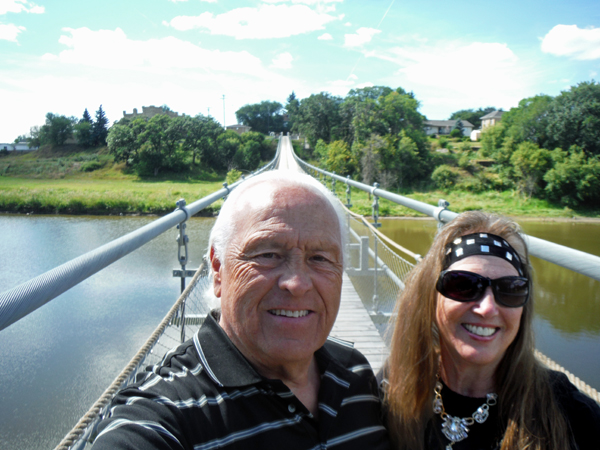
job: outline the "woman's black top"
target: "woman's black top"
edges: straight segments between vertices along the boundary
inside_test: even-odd
[[[557,401],[564,413],[571,430],[573,450],[579,450],[598,449],[600,440],[600,406],[593,400],[578,390],[563,373],[551,371],[550,378]],[[499,449],[505,429],[498,416],[498,405],[490,406],[488,419],[482,424],[476,422],[469,427],[468,437],[462,441],[457,442],[452,446],[452,450],[494,450]],[[442,390],[443,403],[446,413],[461,418],[471,417],[478,407],[485,403],[485,398],[473,398],[463,396],[452,391],[445,384]],[[434,450],[445,449],[450,442],[442,433],[442,420],[440,415],[436,415],[426,428],[426,448]]]

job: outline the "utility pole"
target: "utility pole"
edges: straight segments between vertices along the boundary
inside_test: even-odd
[[[210,107],[207,108],[208,112],[208,117],[210,117]]]
[[[223,112],[224,118],[223,125],[224,129],[226,127],[225,116],[225,97],[224,93],[222,97],[223,101]]]

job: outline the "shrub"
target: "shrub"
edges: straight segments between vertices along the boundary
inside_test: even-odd
[[[236,169],[230,169],[226,176],[226,181],[229,186],[239,180],[242,175],[242,172]]]
[[[437,167],[432,173],[431,178],[439,188],[443,189],[447,189],[451,188],[455,184],[458,177],[458,173],[453,169],[449,166],[444,164]]]
[[[91,172],[99,169],[103,167],[102,163],[98,161],[89,161],[81,166],[81,171],[86,172]]]

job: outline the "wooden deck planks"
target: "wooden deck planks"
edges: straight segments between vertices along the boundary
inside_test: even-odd
[[[342,291],[342,296],[340,308],[337,319],[331,332],[332,336],[354,343],[356,348],[363,353],[371,365],[375,373],[380,369],[387,356],[389,351],[382,338],[372,321],[367,311],[355,290],[349,277],[344,272]]]

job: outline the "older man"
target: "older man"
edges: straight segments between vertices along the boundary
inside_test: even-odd
[[[111,416],[101,424],[94,448],[245,449],[389,449],[387,434],[381,422],[381,413],[373,374],[365,358],[349,344],[327,339],[339,309],[343,268],[343,222],[326,190],[309,177],[289,172],[275,172],[254,177],[236,190],[225,203],[211,233],[209,248],[215,295],[221,298],[221,310],[212,311],[195,337],[167,355],[159,367],[152,368],[139,383],[122,391],[111,404]]]

